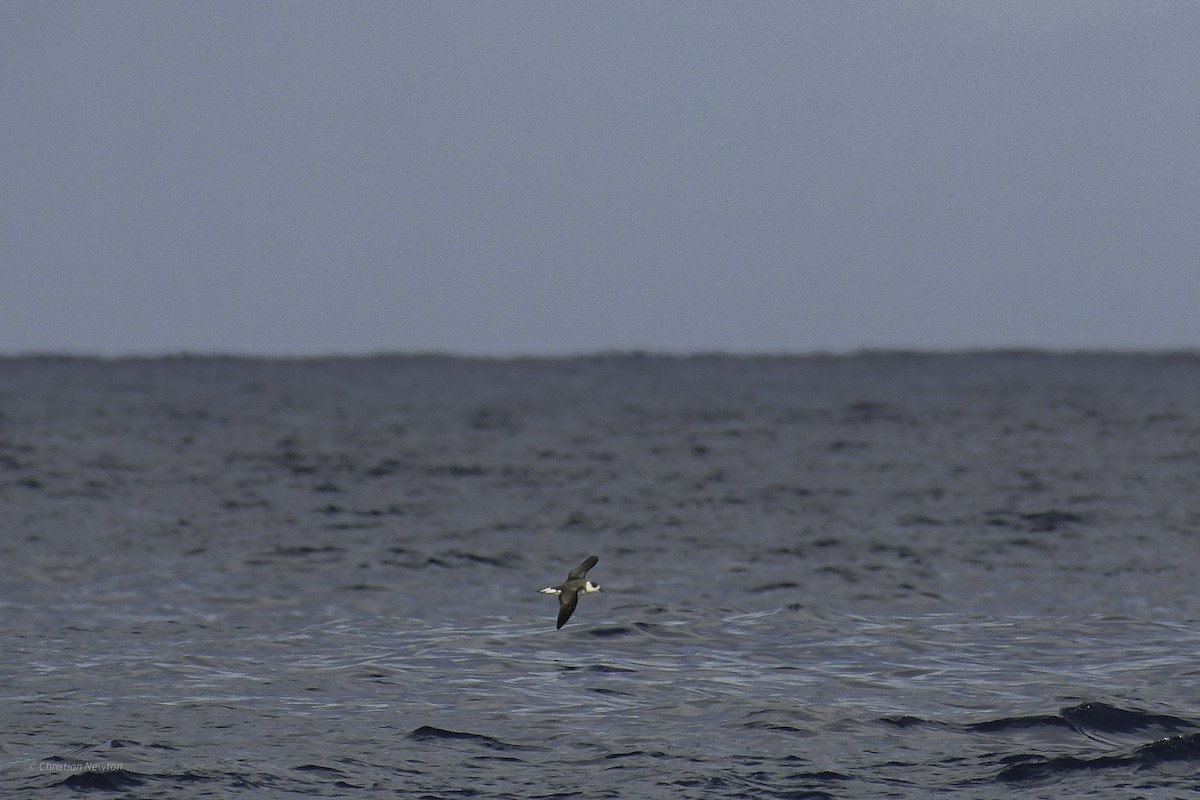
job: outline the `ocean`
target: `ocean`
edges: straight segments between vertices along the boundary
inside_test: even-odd
[[[534,360],[399,356],[313,359],[28,357],[0,359],[0,606],[4,621],[0,652],[0,794],[7,797],[820,798],[1200,798],[1200,355],[1193,353],[866,353],[843,355],[735,357],[616,354]],[[539,593],[592,553],[600,558],[587,577],[602,585],[555,631],[556,598]]]

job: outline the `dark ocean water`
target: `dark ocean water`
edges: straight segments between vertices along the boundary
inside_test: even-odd
[[[614,356],[555,360],[479,361],[429,357],[297,361],[0,359],[0,609],[5,620],[0,649],[0,797],[637,797],[641,798],[1200,797],[1200,356],[984,353],[776,358]],[[537,593],[592,552],[601,558],[590,574],[606,591],[584,597],[566,628],[554,630],[555,598]]]

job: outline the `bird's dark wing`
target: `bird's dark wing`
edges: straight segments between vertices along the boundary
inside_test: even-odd
[[[597,564],[599,560],[598,556],[592,555],[569,573],[568,580],[583,579],[589,570]]]
[[[577,606],[578,598],[576,591],[562,591],[559,596],[559,601],[560,605],[559,610],[556,629],[561,629],[571,616]]]

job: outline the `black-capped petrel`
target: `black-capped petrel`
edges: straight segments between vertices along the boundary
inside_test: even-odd
[[[555,594],[559,595],[559,609],[556,629],[561,629],[571,616],[576,608],[579,594],[603,591],[599,585],[585,579],[587,572],[599,562],[598,556],[592,555],[571,571],[568,576],[566,581],[559,585],[541,589],[540,593]]]

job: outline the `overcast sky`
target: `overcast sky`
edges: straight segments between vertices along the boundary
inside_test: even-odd
[[[434,350],[476,354],[567,353],[608,350],[779,352],[889,347],[1197,348],[1200,335],[1200,3],[1190,2],[643,2],[68,2],[5,0],[0,12],[0,352],[325,354]]]

